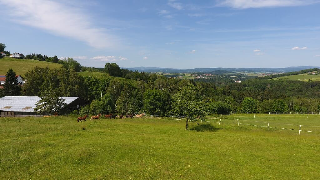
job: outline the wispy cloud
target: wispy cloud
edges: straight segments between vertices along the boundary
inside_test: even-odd
[[[146,56],[142,58],[145,60],[147,60],[149,58]]]
[[[175,1],[177,0],[169,0],[168,3],[169,6],[178,10],[182,10],[183,8],[182,4],[177,2]]]
[[[273,7],[277,7],[296,6],[307,5],[319,2],[320,1],[312,0],[221,0],[219,4],[218,2],[218,6],[226,6],[234,8],[242,9],[251,8],[256,8]]]
[[[256,49],[252,51],[256,54],[255,55],[259,56],[264,54],[260,49]]]
[[[94,26],[92,22],[88,15],[80,10],[70,6],[70,4],[64,4],[56,1],[50,0],[0,0],[0,5],[3,5],[7,7],[8,11],[1,13],[0,14],[9,14],[12,21],[25,25],[30,26],[44,30],[50,33],[55,35],[67,37],[81,41],[82,41],[95,48],[109,48],[114,47],[117,43],[117,39],[113,36],[109,34],[103,29]]]
[[[196,50],[193,50],[188,53],[191,53],[192,54],[196,53]]]
[[[320,55],[315,55],[315,57],[320,57]]]
[[[293,47],[292,50],[306,50],[308,48],[306,47],[300,47],[302,48],[298,47]]]
[[[74,57],[73,58],[73,59],[78,60],[84,60],[88,59],[87,56],[76,56]]]
[[[167,18],[172,18],[173,17],[170,13],[169,11],[165,10],[160,10],[159,13],[160,16]]]
[[[103,61],[108,62],[112,62],[123,61],[128,60],[127,58],[120,56],[119,57],[113,56],[98,56],[91,58],[92,60]]]

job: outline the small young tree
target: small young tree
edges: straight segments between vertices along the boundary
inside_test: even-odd
[[[46,91],[40,96],[41,100],[39,100],[36,104],[36,106],[35,111],[39,113],[40,114],[46,114],[50,115],[59,113],[65,106],[66,104],[64,99],[58,96],[58,93],[53,90],[51,91]]]
[[[16,75],[16,73],[11,69],[10,68],[6,74],[6,78],[4,86],[4,94],[10,96],[15,96],[20,95],[21,88],[19,84],[18,83]]]

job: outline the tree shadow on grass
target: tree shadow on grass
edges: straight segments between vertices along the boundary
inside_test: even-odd
[[[198,132],[215,132],[221,129],[219,128],[217,128],[210,124],[198,124],[198,125],[191,128],[190,129],[190,130],[194,130]]]

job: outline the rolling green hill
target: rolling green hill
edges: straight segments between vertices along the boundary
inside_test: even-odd
[[[42,61],[27,59],[16,59],[8,57],[6,57],[1,59],[0,60],[1,64],[0,69],[0,75],[5,75],[7,71],[11,68],[15,71],[17,75],[22,75],[22,76],[27,72],[37,66],[40,67],[59,68],[63,66],[60,64],[53,63]]]

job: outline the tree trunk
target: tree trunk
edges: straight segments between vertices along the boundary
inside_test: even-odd
[[[187,117],[186,124],[186,130],[188,130],[188,119]]]

